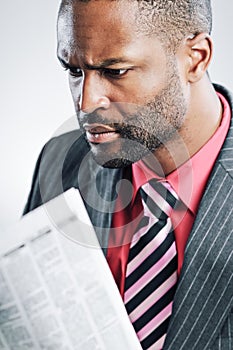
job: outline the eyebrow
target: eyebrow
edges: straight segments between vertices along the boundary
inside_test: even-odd
[[[93,65],[86,63],[84,65],[86,69],[90,70],[101,69],[106,68],[112,65],[114,65],[120,63],[128,63],[129,65],[129,61],[122,57],[123,58],[119,57],[121,58],[111,58],[104,60],[97,65]],[[68,63],[63,60],[62,58],[58,57],[58,59],[62,65],[63,66],[67,68],[76,68],[76,66]]]

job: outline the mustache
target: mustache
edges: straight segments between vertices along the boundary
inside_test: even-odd
[[[80,126],[83,130],[84,132],[85,128],[84,129],[83,125],[88,124],[98,124],[105,125],[110,127],[120,134],[123,139],[133,140],[139,141],[140,144],[140,139],[142,135],[147,136],[145,137],[150,137],[152,136],[150,127],[149,126],[142,125],[136,121],[135,120],[135,115],[128,119],[127,122],[123,121],[122,122],[122,117],[120,120],[116,118],[115,119],[111,117],[111,121],[107,118],[105,118],[102,116],[94,112],[95,113],[83,113],[81,118],[79,120]]]
[[[126,124],[123,121],[124,116],[117,117],[111,116],[111,120],[106,117],[104,117],[95,112],[91,113],[78,113],[77,117],[81,127],[83,127],[84,124],[97,124],[106,125],[112,128],[116,129],[121,128],[121,127]]]

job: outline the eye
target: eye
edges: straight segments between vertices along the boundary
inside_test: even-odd
[[[59,56],[58,59],[59,60],[61,65],[64,69],[66,71],[68,71],[70,76],[77,77],[81,77],[83,75],[82,71],[79,67],[71,65],[67,62],[61,58]]]
[[[68,69],[70,76],[75,77],[81,77],[83,74],[81,69],[79,68],[71,67],[67,67],[66,69],[67,71]]]
[[[106,68],[102,70],[102,74],[106,76],[108,76],[114,78],[120,78],[124,76],[128,71],[130,69],[116,69]]]
[[[69,75],[73,77],[81,77],[83,74],[81,69],[79,68],[77,68],[69,66],[63,66],[64,70],[69,72]]]

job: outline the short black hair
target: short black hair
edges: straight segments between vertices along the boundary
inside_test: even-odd
[[[141,28],[147,31],[148,35],[153,32],[165,39],[169,41],[172,46],[176,47],[182,39],[189,35],[194,36],[202,32],[211,33],[212,27],[212,13],[211,0],[137,0],[138,2],[139,11],[140,15],[137,20]]]
[[[138,5],[138,15],[136,19],[137,24],[136,29],[138,31],[145,32],[146,35],[154,34],[158,35],[162,40],[168,44],[170,48],[175,49],[182,39],[189,35],[196,35],[202,32],[211,33],[212,27],[212,15],[211,0],[107,0],[110,1],[126,1],[130,2],[137,1]],[[60,8],[59,14],[66,12],[68,6],[77,1],[83,2],[96,1],[98,0],[62,0]]]

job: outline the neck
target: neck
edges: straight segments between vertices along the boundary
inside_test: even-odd
[[[183,124],[181,128],[177,133],[174,138],[155,151],[153,156],[149,156],[144,159],[144,162],[159,175],[167,175],[176,169],[188,160],[205,145],[215,132],[221,122],[222,114],[222,105],[212,85],[207,76],[200,81],[191,86],[190,91],[189,107]],[[158,163],[160,168],[158,171]]]

